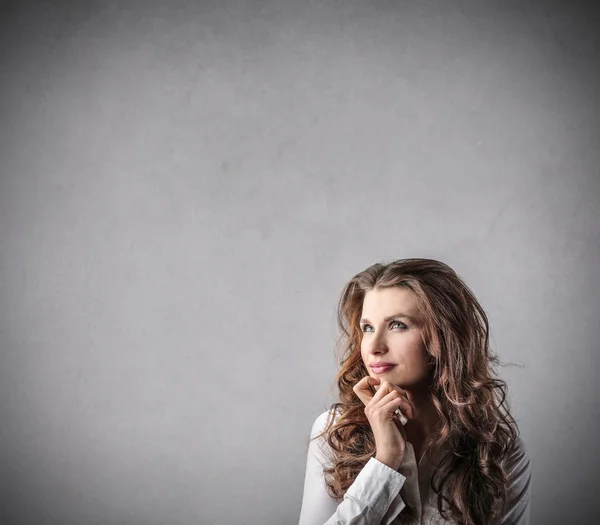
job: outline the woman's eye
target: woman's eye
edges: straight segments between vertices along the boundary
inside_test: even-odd
[[[399,321],[393,321],[390,325],[391,329],[397,326],[399,329],[403,330],[408,328],[405,324]],[[368,332],[372,331],[372,326],[367,324],[365,324],[361,326],[361,330],[364,332]]]

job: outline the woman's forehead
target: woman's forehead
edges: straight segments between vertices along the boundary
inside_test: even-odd
[[[389,287],[391,288],[375,289],[369,290],[365,295],[362,307],[362,316],[367,317],[371,316],[378,317],[384,317],[395,316],[402,314],[417,318],[419,317],[419,309],[417,299],[413,292],[407,288],[397,287]]]

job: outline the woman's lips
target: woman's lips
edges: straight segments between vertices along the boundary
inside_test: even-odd
[[[373,364],[375,365],[371,365],[371,367],[372,371],[376,374],[380,374],[388,372],[396,366],[395,364],[387,364],[379,365]]]

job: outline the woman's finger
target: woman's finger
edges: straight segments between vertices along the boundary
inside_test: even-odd
[[[407,411],[408,405],[404,399],[400,398],[393,398],[388,402],[380,407],[384,412],[389,413],[399,429],[405,425],[409,421],[405,414]],[[399,426],[398,421],[400,424]]]
[[[373,409],[380,409],[392,416],[396,415],[404,426],[408,420],[405,414],[410,414],[412,417],[412,408],[409,401],[398,392],[393,390],[387,394],[378,402],[373,399],[371,403]]]
[[[370,376],[366,376],[359,380],[353,388],[353,390],[359,399],[366,405],[371,401],[374,396],[373,392],[370,388],[378,384],[379,380]]]
[[[402,411],[406,414],[410,420],[414,417],[414,413],[413,406],[408,396],[407,392],[403,389],[389,382],[385,382],[379,387],[389,389],[389,391],[397,391],[400,395],[407,403],[402,407]]]
[[[394,392],[394,387],[388,382],[383,382],[379,384],[377,389],[375,393],[372,397],[369,403],[369,407],[380,403],[383,398],[387,395]],[[378,379],[375,380],[378,381]]]
[[[373,399],[371,403],[372,408],[378,408],[383,407],[392,401],[397,400],[402,401],[401,397],[398,392],[392,390],[383,396],[381,399],[377,400]]]
[[[365,376],[354,386],[353,390],[365,406],[372,407],[379,404],[389,395],[388,402],[399,394],[402,401],[399,406],[401,410],[401,415],[396,414],[402,424],[406,424],[406,421],[413,418],[413,408],[406,392],[399,387],[387,381],[382,382],[378,379],[370,376]],[[373,395],[373,390],[377,391]]]
[[[366,376],[358,382],[354,387],[354,391],[365,406],[379,402],[385,395],[393,390],[393,387],[387,382],[381,384],[379,379],[370,376]],[[372,389],[372,387],[379,385],[380,386],[374,394]]]
[[[366,406],[371,410],[377,409],[382,403],[384,404],[395,398],[402,398],[401,394],[397,391],[391,383],[387,382],[382,382],[384,383],[380,383],[379,387],[376,392],[373,396],[370,401]]]

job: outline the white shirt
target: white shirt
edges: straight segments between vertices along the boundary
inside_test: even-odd
[[[406,485],[403,492],[404,496],[416,511],[420,525],[432,525],[443,522],[437,510],[437,497],[430,488],[431,470],[426,459],[422,458],[418,466],[412,445],[407,441],[403,463],[397,471],[371,457],[359,473],[339,504],[327,493],[322,467],[329,464],[330,450],[325,437],[310,441],[309,447],[299,525],[391,525],[407,505],[400,495],[401,488]],[[530,461],[522,439],[518,438],[515,447],[504,462],[515,495],[501,521],[501,525],[528,525],[530,510]],[[311,440],[324,429],[329,412],[324,412],[314,422],[311,433]]]

